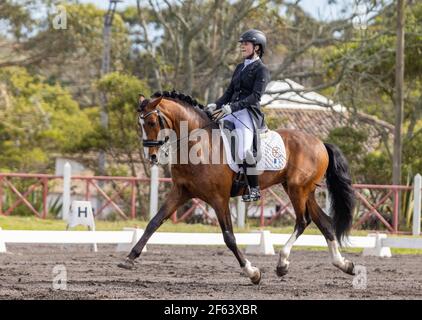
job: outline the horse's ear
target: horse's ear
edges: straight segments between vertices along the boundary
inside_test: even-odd
[[[138,103],[140,104],[145,100],[145,96],[144,95],[140,93],[138,97]]]
[[[150,102],[149,107],[153,109],[157,107],[156,106],[160,103],[163,98],[162,96],[161,96]]]
[[[148,101],[145,97],[144,95],[140,94],[139,95],[138,100],[137,111],[140,112],[143,110],[148,103]]]

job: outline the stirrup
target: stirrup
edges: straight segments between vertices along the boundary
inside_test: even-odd
[[[252,187],[254,188],[250,188],[250,193],[242,196],[242,201],[247,202],[258,201],[260,198],[260,189],[257,187]]]

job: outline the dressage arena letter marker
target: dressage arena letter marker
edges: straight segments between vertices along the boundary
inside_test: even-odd
[[[84,214],[85,216],[86,219],[88,216],[88,211],[86,206],[82,212],[81,207],[78,207],[78,217],[81,217],[81,214]]]
[[[66,230],[81,225],[87,226],[90,231],[95,231],[95,224],[93,212],[91,202],[87,201],[72,201],[71,209]],[[93,251],[97,253],[97,245],[95,242],[93,245]]]

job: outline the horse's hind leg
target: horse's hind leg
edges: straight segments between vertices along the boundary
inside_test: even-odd
[[[306,207],[307,197],[308,199],[308,192],[302,187],[290,186],[287,188],[285,188],[288,194],[294,209],[296,217],[296,222],[293,234],[291,236],[281,250],[279,254],[279,259],[278,264],[276,270],[277,275],[281,277],[288,273],[289,262],[288,259],[293,245],[298,238],[304,231],[311,221],[311,219]]]
[[[232,251],[239,263],[243,271],[250,279],[253,284],[259,284],[261,279],[261,273],[259,269],[251,265],[251,263],[246,259],[244,257],[242,253],[237,246],[236,241],[233,230],[230,211],[228,203],[229,199],[223,200],[219,201],[218,200],[211,204],[214,209],[215,209],[219,223],[221,227],[225,243],[230,250]]]
[[[348,274],[354,275],[354,266],[353,262],[345,259],[340,253],[338,243],[334,235],[335,231],[333,225],[332,219],[327,215],[324,212],[319,206],[316,201],[314,192],[312,192],[309,197],[308,204],[308,209],[310,213],[312,219],[324,236],[327,242],[328,248],[332,262],[332,264],[344,272]]]

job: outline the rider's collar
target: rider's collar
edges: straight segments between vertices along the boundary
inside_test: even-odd
[[[243,68],[247,67],[250,64],[258,60],[259,59],[261,58],[258,56],[254,57],[256,58],[249,59],[245,59],[244,62],[244,66]]]

